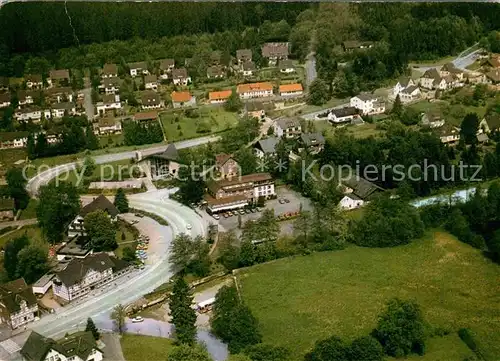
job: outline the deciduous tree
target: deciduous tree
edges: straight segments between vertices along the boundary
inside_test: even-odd
[[[125,333],[126,328],[125,319],[126,315],[125,308],[122,304],[118,304],[118,305],[114,307],[110,317],[113,321],[116,331],[117,331],[121,334]]]
[[[116,233],[116,228],[107,213],[101,210],[97,210],[86,215],[84,219],[84,227],[90,241],[89,247],[98,252],[103,251],[111,251],[117,248]]]
[[[17,262],[16,277],[20,277],[24,278],[27,283],[31,284],[38,280],[41,276],[47,272],[49,268],[48,265],[48,250],[40,246],[35,244],[31,244],[21,250],[18,254],[17,258]]]
[[[26,190],[26,185],[27,181],[23,175],[23,171],[19,168],[15,167],[8,170],[6,176],[8,194],[14,199],[15,205],[16,210],[23,209],[27,207],[29,200],[29,196]]]

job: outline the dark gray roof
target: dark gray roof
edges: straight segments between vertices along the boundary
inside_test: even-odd
[[[151,157],[161,158],[164,159],[168,160],[177,161],[178,159],[178,152],[174,144],[169,144],[165,150],[165,151],[151,155]]]
[[[279,63],[279,68],[281,69],[285,69],[294,68],[293,64],[291,60],[281,60]]]
[[[256,67],[253,61],[245,61],[242,66],[244,71],[252,71],[256,69]]]
[[[109,75],[110,74],[117,74],[118,72],[118,68],[116,64],[108,63],[103,65],[103,74]]]
[[[262,110],[268,111],[274,109],[274,104],[271,102],[266,102],[266,103],[258,101],[256,101],[246,102],[245,107],[246,111],[250,112]]]
[[[279,127],[283,129],[287,129],[291,128],[300,127],[301,125],[299,121],[295,119],[285,118],[281,119],[279,119],[275,122],[279,125]]]
[[[153,74],[149,74],[151,75],[146,75],[144,79],[144,82],[147,83],[153,83],[157,82],[157,76]]]
[[[23,278],[22,278],[0,285],[0,304],[3,304],[9,313],[14,313],[20,310],[20,305],[21,301],[25,301],[28,306],[30,307],[37,304],[37,300],[33,293],[32,288],[28,286]]]
[[[51,338],[45,337],[37,332],[33,331],[28,338],[21,351],[22,356],[29,361],[43,361],[50,350],[52,349],[62,354],[67,358],[76,356],[83,360],[87,360],[93,349],[99,350],[91,332],[78,332],[56,341]]]
[[[440,80],[441,78],[437,69],[433,68],[429,69],[423,74],[424,79],[425,78],[434,79],[436,82],[436,80]]]
[[[211,66],[207,68],[207,75],[210,76],[219,76],[224,75],[224,71],[223,67],[219,65],[214,65],[216,66]]]
[[[261,140],[260,140],[253,146],[257,148],[258,148],[267,154],[271,154],[276,152],[276,146],[278,143],[278,139],[275,137],[271,137]]]
[[[410,86],[409,86],[405,88],[402,92],[406,94],[411,94],[414,90],[418,89],[418,86],[414,85]]]
[[[8,92],[4,92],[6,93],[0,93],[0,103],[6,102],[10,102],[11,98],[11,94]]]
[[[62,103],[57,103],[53,105],[53,109],[59,109],[70,110],[75,108],[75,104],[70,102],[64,102]]]
[[[128,63],[129,68],[132,69],[147,69],[147,66],[146,62],[142,61],[143,62],[136,62]]]
[[[375,184],[367,180],[356,175],[352,175],[349,179],[345,180],[343,183],[350,188],[353,189],[353,194],[354,194],[364,200],[370,199],[374,193],[383,191],[383,189]]]
[[[357,114],[360,112],[354,107],[342,107],[344,108],[332,109],[330,112],[330,114],[332,114],[336,116],[338,118],[342,118],[348,116],[352,116]]]
[[[173,69],[172,71],[172,75],[173,79],[184,79],[188,77],[188,74],[186,68],[180,68],[178,69]]]
[[[120,82],[120,79],[117,77],[110,77],[102,80],[103,85],[107,88],[115,86],[119,86]]]
[[[112,258],[106,253],[95,253],[83,258],[73,258],[63,270],[59,271],[56,275],[59,280],[66,286],[69,287],[82,281],[89,270],[94,270],[98,272],[102,272],[110,268],[115,269],[115,264]]]
[[[153,91],[146,91],[142,93],[141,99],[142,105],[146,106],[149,105],[153,105],[155,106],[161,104],[161,98],[159,94]]]
[[[159,68],[162,70],[167,70],[175,65],[175,63],[174,59],[163,59],[159,60]]]
[[[321,145],[325,143],[325,140],[323,136],[320,132],[315,132],[317,133],[303,133],[301,134],[301,138],[303,142],[306,146],[310,146]]]
[[[407,77],[403,77],[397,82],[400,84],[404,87],[407,87],[410,82],[411,78]]]
[[[359,95],[355,96],[363,101],[378,99],[378,97],[373,94],[367,93],[360,93],[362,94],[357,94]]]
[[[105,196],[101,194],[90,203],[85,206],[81,209],[79,214],[83,217],[89,213],[99,210],[101,210],[107,213],[113,217],[117,216],[119,213],[118,209],[114,206],[112,202],[108,200]]]
[[[249,60],[252,59],[252,53],[251,49],[240,49],[236,51],[236,56],[238,60],[247,59]]]

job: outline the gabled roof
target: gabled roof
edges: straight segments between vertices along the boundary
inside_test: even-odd
[[[349,179],[345,180],[343,183],[354,191],[352,193],[364,200],[370,199],[374,193],[383,191],[383,189],[375,184],[367,180],[356,175],[352,175]]]
[[[353,116],[359,113],[359,111],[357,108],[353,107],[345,107],[341,108],[333,109],[328,113],[335,115],[336,118],[341,118],[349,116]]]
[[[102,73],[106,75],[117,74],[118,74],[118,68],[116,64],[112,64],[108,63],[103,65],[103,71]]]
[[[214,65],[216,66],[211,66],[207,68],[207,75],[210,76],[222,76],[224,75],[224,71],[223,67],[219,65]]]
[[[413,93],[414,91],[419,89],[419,87],[414,85],[410,86],[409,86],[402,90],[402,93],[409,94]]]
[[[127,64],[130,69],[147,69],[147,63],[143,61],[139,62],[135,62],[129,63]]]
[[[258,148],[263,152],[267,154],[271,154],[276,152],[276,146],[278,143],[278,138],[274,137],[271,137],[257,141],[254,147]]]
[[[144,82],[145,84],[150,83],[156,83],[157,81],[157,76],[153,74],[149,74],[151,75],[146,75],[144,79]]]
[[[102,102],[105,104],[111,104],[117,102],[116,95],[112,94],[104,94],[102,97]]]
[[[179,92],[173,91],[171,94],[171,98],[173,102],[189,102],[192,98],[192,96],[190,92],[188,91]]]
[[[295,84],[288,84],[280,85],[279,88],[279,92],[294,92],[303,91],[303,89],[302,84],[298,83],[293,83]]]
[[[287,42],[277,42],[273,43],[265,43],[262,47],[262,56],[265,57],[281,57],[288,56],[289,52],[289,43]]]
[[[244,71],[252,71],[256,69],[256,67],[253,61],[249,60],[250,61],[245,61],[242,65],[242,67]]]
[[[54,350],[63,355],[67,358],[72,357],[78,357],[79,359],[86,360],[94,349],[99,350],[91,332],[78,332],[56,341],[51,338],[47,338],[36,332],[32,331],[21,351],[22,356],[29,361],[43,361],[50,350]]]
[[[487,78],[488,78],[494,82],[500,82],[500,70],[498,69],[494,70],[493,70],[485,74]]]
[[[119,213],[118,209],[114,206],[112,202],[108,200],[105,196],[101,194],[90,203],[83,207],[80,211],[80,216],[84,217],[88,214],[96,211],[101,210],[107,213],[113,217],[117,216]]]
[[[173,161],[177,161],[179,157],[178,152],[174,144],[169,144],[163,152],[153,154],[148,157],[151,157],[160,158]]]
[[[154,111],[149,111],[151,112],[144,112],[136,113],[134,116],[134,120],[139,121],[152,120],[156,120],[158,117],[158,112]]]
[[[485,118],[486,123],[487,123],[490,130],[495,130],[500,128],[500,114],[496,113],[491,113],[485,116]]]
[[[228,160],[233,159],[232,155],[223,153],[216,155],[216,165],[219,167],[224,165]]]
[[[4,92],[6,93],[0,93],[0,103],[9,102],[10,102],[11,98],[11,94],[8,92]]]
[[[249,60],[252,59],[252,53],[251,49],[238,49],[236,52],[236,56],[238,60],[247,59]]]
[[[70,102],[60,102],[52,105],[52,109],[71,110],[76,108],[75,104]]]
[[[399,79],[398,84],[399,84],[403,87],[405,88],[409,85],[412,80],[411,78],[407,77],[403,77]]]
[[[103,78],[102,82],[105,88],[107,88],[116,87],[120,85],[120,79],[117,77],[109,77],[104,79]]]
[[[221,90],[223,91],[219,91],[209,92],[209,100],[217,100],[226,99],[230,97],[232,93],[232,90]]]
[[[173,79],[184,79],[188,77],[188,74],[186,68],[180,68],[178,69],[173,69],[172,71],[172,75]]]
[[[440,81],[441,78],[439,72],[434,68],[433,68],[426,70],[422,77],[424,78],[433,79],[436,81]]]
[[[320,132],[315,132],[317,133],[303,133],[301,134],[301,138],[304,144],[307,146],[323,145],[325,142],[325,140],[323,136]]]
[[[142,93],[141,99],[142,105],[158,105],[162,102],[161,101],[160,95],[153,91],[146,91]]]
[[[361,100],[363,101],[376,100],[379,98],[373,94],[367,93],[361,93],[354,97],[356,97]]]
[[[294,68],[293,63],[291,60],[281,60],[279,63],[279,68],[282,69],[287,69]]]
[[[14,313],[19,311],[21,302],[25,301],[29,308],[30,307],[36,305],[37,301],[32,289],[28,286],[23,278],[20,278],[13,281],[0,285],[0,304],[3,304],[9,313]]]
[[[261,91],[272,91],[273,89],[273,85],[269,82],[261,82],[257,83],[239,84],[237,87],[237,93],[241,94],[242,93],[252,92]]]
[[[93,270],[99,272],[103,272],[109,269],[114,269],[116,260],[114,257],[110,257],[107,253],[96,253],[88,255],[84,258],[73,258],[63,270],[59,271],[56,275],[59,280],[67,287],[80,283],[85,277],[89,270]]]
[[[41,83],[42,81],[42,75],[38,74],[27,74],[29,75],[25,75],[25,80],[26,82],[30,81],[36,83]]]
[[[284,129],[300,127],[301,125],[299,121],[295,119],[287,118],[284,118],[276,120],[277,125],[282,129]]]
[[[51,70],[49,74],[50,78],[54,80],[68,79],[70,78],[68,69],[63,69],[59,70]]]
[[[175,63],[174,59],[162,59],[160,60],[159,61],[159,66],[160,70],[167,70],[171,68],[175,65]]]
[[[56,87],[54,88],[50,88],[45,90],[45,94],[49,95],[47,96],[66,94],[72,94],[73,92],[71,88],[69,87]]]

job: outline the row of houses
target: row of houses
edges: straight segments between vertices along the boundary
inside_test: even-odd
[[[263,98],[275,96],[273,83],[267,82],[255,83],[239,84],[235,90],[241,99]],[[303,95],[303,86],[299,83],[292,84],[284,84],[279,86],[278,92],[279,96],[286,97],[294,97]],[[218,104],[226,102],[232,93],[232,90],[224,90],[220,91],[209,92],[209,102],[212,104]]]
[[[24,148],[27,146],[28,140],[29,132],[20,131],[18,132],[0,132],[0,149]],[[60,142],[60,134],[56,132],[43,131],[34,134],[35,137],[40,133],[44,133],[48,144],[54,144]]]

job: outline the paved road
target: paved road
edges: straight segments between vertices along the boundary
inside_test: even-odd
[[[474,63],[478,58],[478,53],[483,49],[479,49],[472,51],[471,50],[478,45],[474,43],[474,45],[465,50],[455,57],[451,62],[458,68],[466,71],[466,67]],[[429,69],[434,68],[439,69],[443,65],[434,64],[436,65],[430,64],[431,65],[419,66],[414,66],[414,68],[424,72]]]
[[[306,78],[306,83],[308,87],[317,77],[316,65],[316,61],[315,56],[313,52],[311,52],[307,57],[306,64],[305,62]]]
[[[137,194],[129,196],[129,203],[131,207],[157,214],[169,222],[169,227],[162,226],[153,221],[149,229],[150,237],[154,242],[161,243],[167,251],[163,254],[156,254],[157,259],[151,265],[147,265],[143,271],[137,271],[130,277],[119,282],[100,294],[65,307],[54,314],[48,315],[29,326],[31,328],[50,337],[61,337],[64,333],[73,328],[82,327],[88,317],[103,319],[109,318],[109,312],[115,305],[120,303],[125,304],[133,301],[142,295],[152,291],[157,287],[168,281],[172,274],[169,267],[168,258],[168,248],[174,236],[182,232],[189,233],[194,236],[206,234],[207,223],[192,210],[168,198],[168,191],[158,190],[160,191]],[[187,232],[187,224],[192,226],[191,230]]]
[[[28,181],[27,187],[28,191],[31,195],[36,196],[40,187],[41,186],[46,184],[58,175],[76,169],[76,162],[61,165],[39,173]],[[126,159],[130,159],[135,157],[137,151],[133,150],[124,152],[111,154],[106,154],[94,157],[95,163],[100,164],[118,161]],[[177,149],[189,148],[216,141],[221,138],[218,136],[209,136],[205,137],[188,140],[175,143]],[[165,150],[166,145],[156,146],[140,150],[143,156],[151,154]]]
[[[23,226],[35,224],[37,223],[37,219],[35,218],[31,219],[29,219],[13,221],[3,222],[0,223],[0,228],[11,227]]]
[[[89,78],[85,78],[85,88],[81,91],[84,95],[84,106],[86,115],[89,121],[92,121],[94,117],[94,106],[92,102],[92,90]]]

